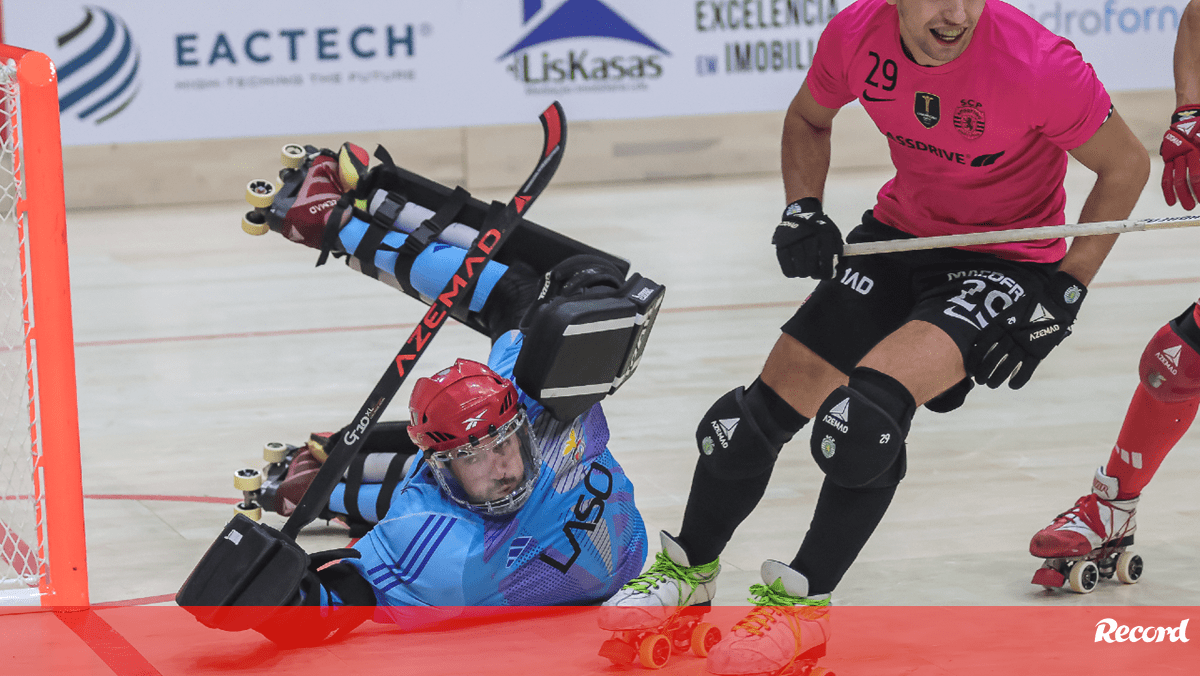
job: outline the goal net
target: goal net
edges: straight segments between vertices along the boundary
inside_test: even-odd
[[[72,326],[71,321],[57,87],[53,64],[42,54],[0,44],[0,605],[43,606],[82,606],[88,603]]]

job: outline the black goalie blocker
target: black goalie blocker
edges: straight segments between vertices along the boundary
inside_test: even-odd
[[[371,587],[346,563],[327,564],[339,559],[359,557],[352,549],[333,550],[309,555],[290,538],[277,530],[238,514],[230,521],[193,570],[176,595],[175,601],[207,627],[229,631],[255,630],[284,646],[315,644],[353,628],[370,617],[375,598]],[[351,607],[333,617],[319,613],[320,594],[337,591],[343,605]]]
[[[579,416],[606,396],[615,392],[630,376],[638,365],[665,294],[665,287],[635,273],[626,281],[622,272],[599,257],[579,256],[566,260],[547,274],[539,301],[531,308],[521,325],[525,342],[513,371],[518,386],[541,404],[557,420],[569,420]]]

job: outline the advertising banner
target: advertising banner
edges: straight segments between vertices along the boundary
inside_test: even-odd
[[[824,26],[847,0],[459,0],[455,2],[361,0],[351,3],[214,0],[180,5],[149,0],[100,0],[99,5],[70,0],[10,0],[4,3],[5,38],[8,43],[47,53],[58,66],[64,145],[79,145],[520,123],[557,98],[577,121],[783,110],[803,81]],[[1019,0],[1012,4],[1076,43],[1112,90],[1171,87],[1171,53],[1183,0]]]

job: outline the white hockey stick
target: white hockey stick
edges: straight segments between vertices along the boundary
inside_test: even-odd
[[[1096,222],[993,231],[983,231],[960,234],[851,244],[844,245],[843,256],[849,256],[988,244],[1108,234],[1116,234],[1148,230],[1188,227],[1200,225],[1200,215],[1191,215],[1137,220]]]

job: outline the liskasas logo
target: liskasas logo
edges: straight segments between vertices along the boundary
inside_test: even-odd
[[[532,27],[514,44],[498,57],[500,61],[512,59],[506,69],[519,81],[526,84],[605,84],[642,82],[659,78],[663,73],[662,57],[671,53],[602,0],[564,0],[554,7],[542,0],[522,0],[523,25]],[[619,46],[599,43],[584,43],[585,40],[625,43],[626,49],[618,52]]]
[[[125,22],[120,17],[101,7],[91,6],[84,8],[84,17],[74,26],[57,36],[58,55],[55,59],[59,84],[60,112],[65,115],[70,111],[82,120],[101,124],[116,116],[132,103],[140,90],[139,74],[140,52]]]

